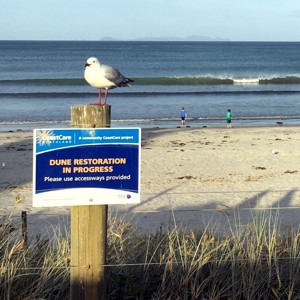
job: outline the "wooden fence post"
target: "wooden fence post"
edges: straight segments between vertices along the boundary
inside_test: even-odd
[[[28,243],[28,238],[27,221],[27,213],[26,211],[22,211],[21,214],[21,218],[22,222],[21,220],[22,228],[22,233],[23,241],[26,248]]]
[[[105,273],[106,253],[107,227],[107,205],[93,205],[89,206],[73,206],[71,209],[71,259],[70,284],[71,300],[104,300],[106,297]],[[102,106],[98,105],[77,105],[71,107],[71,126],[75,128],[91,128],[110,127],[111,115],[111,106],[107,105]]]

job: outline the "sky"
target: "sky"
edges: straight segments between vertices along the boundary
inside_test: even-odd
[[[0,40],[99,40],[105,37],[110,37],[122,40],[129,40],[150,37],[158,38],[167,37],[174,37],[185,38],[189,36],[203,36],[213,39],[219,38],[234,41],[300,41],[300,0],[294,0],[162,0],[128,0],[124,1],[106,0],[0,0]]]

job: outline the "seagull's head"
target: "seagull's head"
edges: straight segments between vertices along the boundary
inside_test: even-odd
[[[88,58],[86,63],[85,66],[86,67],[88,67],[94,65],[100,65],[100,63],[98,59],[94,57],[89,57],[91,58]]]

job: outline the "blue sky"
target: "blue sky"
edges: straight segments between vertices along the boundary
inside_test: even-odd
[[[300,0],[204,0],[150,0],[146,1],[136,0],[117,1],[113,0],[74,0],[70,1],[54,0],[0,0],[1,4],[0,17],[0,40],[98,40],[104,37],[113,37],[123,40],[127,40],[145,37],[168,37],[173,36],[183,38],[194,35],[228,39],[234,41],[300,41]]]

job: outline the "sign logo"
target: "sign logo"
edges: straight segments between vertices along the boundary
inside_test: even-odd
[[[57,143],[55,144],[62,143],[72,143],[72,136],[64,135],[61,134],[57,135],[56,136],[52,130],[38,130],[36,134],[36,142],[41,146],[49,145],[52,143]]]

